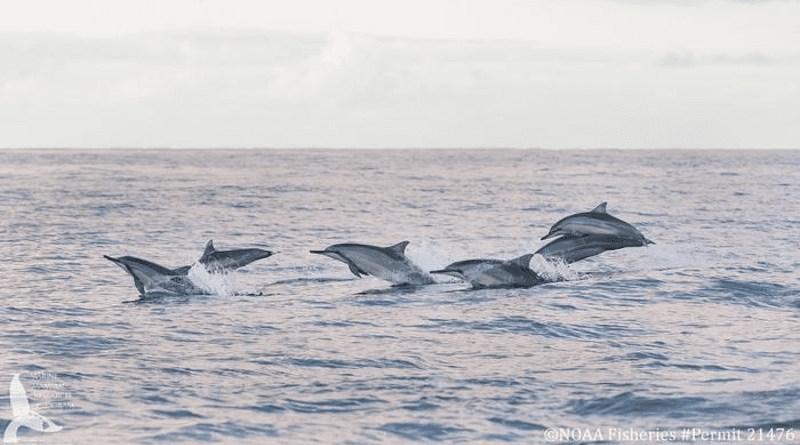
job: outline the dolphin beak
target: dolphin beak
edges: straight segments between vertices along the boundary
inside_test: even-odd
[[[541,240],[545,240],[550,238],[554,236],[557,236],[558,233],[556,232],[552,232],[548,234],[541,238]]]
[[[130,273],[129,268],[119,260],[115,258],[111,257],[107,255],[103,255],[103,257],[112,262],[127,272]]]
[[[322,250],[311,250],[310,253],[315,254],[317,254],[326,255],[326,251]]]
[[[461,271],[455,270],[450,270],[444,269],[446,270],[439,270],[431,271],[428,273],[435,274],[440,274],[450,276],[459,279],[464,279],[463,273]]]

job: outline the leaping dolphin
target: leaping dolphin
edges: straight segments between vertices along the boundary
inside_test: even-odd
[[[188,272],[191,266],[186,266],[173,270],[149,261],[130,256],[115,258],[105,255],[104,257],[116,264],[133,277],[135,286],[141,295],[160,293],[187,295],[200,295],[206,293],[188,278]]]
[[[512,260],[503,262],[491,268],[484,270],[473,277],[470,281],[474,288],[506,288],[529,287],[545,283],[546,281],[530,268],[529,263],[534,254],[527,254]]]
[[[217,251],[213,244],[213,240],[209,240],[203,254],[199,260],[200,263],[204,265],[209,272],[219,272],[232,271],[245,266],[260,259],[266,258],[274,254],[270,251],[256,248],[239,249],[224,251]]]
[[[188,276],[191,265],[184,266],[174,269],[170,269],[146,260],[130,256],[115,258],[105,255],[104,257],[121,267],[133,277],[135,286],[141,295],[160,293],[187,295],[200,295],[208,293],[193,283]],[[207,271],[211,273],[220,273],[232,271],[258,260],[272,256],[273,252],[257,248],[239,249],[224,251],[217,251],[213,245],[213,240],[209,240],[203,254],[198,262],[204,265]]]
[[[638,239],[606,235],[590,235],[582,236],[566,235],[552,241],[534,252],[548,259],[560,259],[569,264],[573,263],[592,256],[597,255],[606,251],[619,249],[627,247],[637,247],[642,246],[641,241]]]
[[[431,271],[431,273],[450,275],[471,283],[474,288],[504,288],[529,287],[544,283],[544,279],[530,269],[529,264],[533,254],[527,254],[509,261],[493,259],[478,259],[455,262],[440,270]]]
[[[552,226],[548,234],[540,239],[544,240],[561,235],[581,236],[590,235],[603,235],[620,237],[638,241],[637,246],[644,246],[648,244],[656,244],[645,238],[642,233],[630,224],[619,219],[607,213],[606,208],[607,203],[603,202],[591,211],[577,214],[571,215],[562,219]]]
[[[503,263],[503,260],[491,259],[474,259],[472,260],[459,261],[450,264],[443,269],[439,270],[430,271],[431,274],[441,274],[453,276],[467,282],[471,282],[476,276],[482,272],[492,268]]]
[[[35,431],[48,433],[60,431],[63,428],[49,419],[31,410],[26,392],[19,378],[19,374],[15,374],[11,382],[9,392],[13,418],[5,430],[3,443],[18,443],[17,434],[18,427],[25,426]]]
[[[368,245],[348,243],[329,246],[324,250],[312,250],[311,253],[324,255],[347,264],[351,272],[358,277],[362,275],[371,275],[398,284],[424,285],[434,283],[433,278],[409,260],[405,255],[405,249],[409,242],[405,241],[385,248]]]

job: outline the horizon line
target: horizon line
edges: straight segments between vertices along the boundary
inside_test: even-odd
[[[63,147],[0,147],[0,150],[530,150],[553,151],[609,150],[626,151],[643,151],[650,150],[654,151],[677,150],[799,150],[800,146],[796,147],[572,147],[558,148],[536,147],[492,146],[454,147],[436,146],[428,147],[420,146],[398,147],[336,147],[310,146],[302,147],[298,146],[286,147],[257,146],[243,147],[226,146],[216,147],[210,147],[138,146],[79,147],[74,146],[67,146]]]

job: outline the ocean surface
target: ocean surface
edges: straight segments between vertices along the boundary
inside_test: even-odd
[[[9,384],[18,373],[32,409],[63,429],[54,433],[19,428],[19,442],[78,444],[138,443],[327,444],[429,443],[702,442],[748,442],[799,442],[800,426],[800,151],[296,150],[6,150],[0,154],[0,429],[4,432],[13,419]],[[308,251],[347,241],[386,246],[408,239],[407,255],[426,271],[468,258],[512,258],[537,250],[552,224],[568,215],[592,209],[605,200],[611,214],[636,226],[654,245],[608,252],[567,267],[534,258],[533,269],[561,280],[526,289],[474,289],[446,276],[429,286],[399,287],[372,277],[355,278],[344,264]],[[140,299],[130,276],[102,256],[137,256],[171,268],[195,263],[211,238],[218,249],[257,247],[279,252],[231,274],[198,277],[210,295]]]

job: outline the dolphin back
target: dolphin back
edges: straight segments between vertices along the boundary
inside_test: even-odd
[[[548,259],[559,259],[569,264],[600,254],[606,251],[619,249],[627,247],[638,247],[642,245],[640,240],[630,238],[605,235],[592,235],[580,236],[566,235],[550,242],[535,252],[536,253]]]
[[[362,244],[350,243],[332,245],[321,251],[315,250],[310,253],[321,254],[347,264],[351,272],[356,276],[369,275],[398,284],[405,284],[418,285],[435,283],[433,278],[427,273],[411,262],[404,254],[408,241],[404,241],[389,247],[380,247]]]
[[[607,203],[604,202],[588,212],[578,213],[563,218],[552,226],[548,234],[541,238],[543,240],[549,239],[560,235],[567,236],[578,236],[601,235],[614,236],[622,238],[628,238],[639,241],[639,246],[642,246],[654,243],[644,237],[641,232],[632,225],[613,216],[607,213]]]
[[[210,272],[223,272],[232,271],[245,266],[253,262],[273,255],[273,252],[266,250],[256,248],[238,249],[223,251],[216,250],[213,244],[213,240],[209,240],[203,254],[199,260]]]
[[[530,287],[541,284],[546,281],[526,265],[534,254],[526,254],[526,255],[503,263],[480,273],[470,281],[473,287],[477,289],[484,288],[509,288]]]

